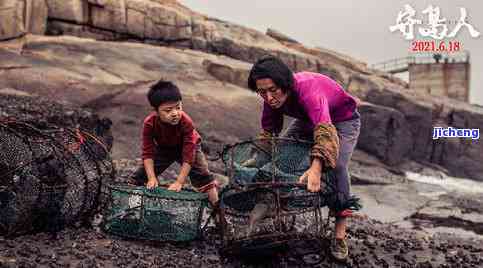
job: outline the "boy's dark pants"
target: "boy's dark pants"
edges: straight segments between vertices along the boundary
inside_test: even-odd
[[[201,146],[197,146],[195,153],[195,159],[192,165],[189,175],[192,186],[200,192],[204,192],[215,186],[213,178],[209,171],[207,161],[204,154],[201,150]],[[182,164],[182,152],[180,148],[166,148],[158,147],[156,150],[153,161],[154,161],[154,168],[156,176],[160,175],[167,168],[175,161]],[[144,185],[147,181],[147,176],[143,165],[134,173],[133,177],[137,185]]]

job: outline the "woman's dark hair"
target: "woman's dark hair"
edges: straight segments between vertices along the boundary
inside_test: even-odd
[[[159,80],[158,82],[151,86],[149,91],[147,95],[148,100],[151,106],[156,109],[163,103],[170,102],[176,102],[182,100],[181,94],[179,89],[176,85],[169,81]]]
[[[281,88],[283,92],[292,91],[294,86],[294,81],[293,74],[289,67],[277,57],[270,55],[266,55],[257,60],[257,61],[253,66],[250,72],[248,79],[248,87],[253,91],[257,91],[256,82],[259,79],[270,78],[274,83],[276,85]]]

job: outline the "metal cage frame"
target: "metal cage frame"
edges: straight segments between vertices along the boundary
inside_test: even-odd
[[[5,208],[9,207],[14,210],[20,209],[22,219],[17,219],[10,224],[4,219],[5,223],[0,222],[0,232],[6,236],[15,236],[38,231],[48,231],[55,234],[66,226],[79,222],[88,223],[102,205],[105,198],[104,186],[106,181],[114,178],[115,171],[106,145],[97,136],[79,128],[58,127],[49,123],[27,122],[10,119],[0,121],[0,130],[7,138],[10,134],[13,139],[17,140],[19,144],[8,144],[2,141],[4,148],[10,148],[17,158],[22,158],[21,162],[13,163],[5,154],[0,162],[4,166],[1,171],[0,192],[3,200],[0,200],[0,204]],[[32,201],[32,205],[19,208],[17,204],[8,203],[28,195]],[[72,205],[78,207],[77,211],[71,215],[69,209]],[[17,176],[19,172],[30,172],[28,177]],[[15,145],[21,145],[25,152],[16,151]],[[18,183],[30,183],[34,186],[24,185]],[[41,216],[47,217],[44,221],[40,220]],[[77,200],[73,193],[82,199]],[[71,202],[80,202],[81,204],[71,204]],[[34,192],[22,192],[22,189]],[[76,183],[82,184],[78,189]],[[69,177],[67,171],[71,172]]]
[[[264,250],[269,251],[281,248],[295,240],[317,240],[327,236],[330,217],[323,218],[322,208],[328,205],[334,197],[335,187],[334,181],[328,178],[334,175],[330,171],[322,175],[327,178],[326,180],[325,189],[330,191],[315,193],[307,192],[305,184],[301,184],[297,182],[284,182],[277,180],[275,169],[275,158],[277,142],[288,142],[302,144],[306,146],[310,146],[314,143],[308,141],[291,138],[284,138],[273,137],[267,138],[252,139],[225,146],[222,153],[222,158],[225,165],[226,172],[231,180],[234,176],[235,165],[234,160],[237,146],[242,146],[248,144],[253,144],[259,149],[270,155],[272,172],[271,173],[271,181],[265,182],[257,182],[241,184],[233,181],[221,192],[220,205],[220,228],[222,240],[222,246],[220,252],[224,255],[257,254]],[[275,212],[268,216],[273,219],[275,230],[269,234],[255,235],[240,238],[236,238],[233,234],[233,230],[230,230],[230,224],[227,220],[227,217],[247,217],[246,213],[241,213],[230,207],[226,202],[229,197],[231,192],[238,194],[247,194],[251,191],[259,191],[261,190],[271,192],[275,200]],[[315,201],[302,208],[289,211],[284,211],[282,201],[284,199],[283,188],[302,190],[302,194],[296,197],[302,199],[311,198]],[[315,223],[315,233],[303,233],[295,231],[292,227],[287,229],[287,223],[283,219],[293,219],[294,222],[296,216],[306,214],[310,215]],[[271,151],[267,153],[267,150],[255,144],[260,143],[270,144]]]

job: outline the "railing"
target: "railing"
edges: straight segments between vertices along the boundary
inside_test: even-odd
[[[392,74],[404,72],[408,71],[409,65],[412,64],[427,64],[440,62],[441,63],[465,63],[470,62],[470,55],[468,51],[463,51],[463,52],[449,56],[443,56],[442,54],[438,61],[436,61],[436,54],[423,54],[415,56],[411,56],[393,59],[371,65],[371,68],[390,73]]]
[[[404,58],[398,58],[379,63],[375,64],[374,63],[371,67],[374,69],[380,70],[385,72],[394,73],[404,72],[408,70],[409,63],[410,59],[410,57],[406,57]]]

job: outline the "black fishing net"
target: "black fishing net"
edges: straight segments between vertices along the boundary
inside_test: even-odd
[[[164,187],[159,187],[152,189],[126,185],[114,185],[109,187],[111,196],[108,208],[104,217],[104,230],[112,234],[131,238],[162,241],[188,241],[201,237],[201,222],[204,211],[208,204],[207,195],[186,189],[178,192],[168,190]]]
[[[99,137],[76,128],[60,128],[42,122],[23,122],[10,120],[0,122],[0,235],[12,236],[39,231],[47,231],[55,233],[64,227],[76,223],[87,223],[96,212],[99,205],[107,200],[105,184],[114,180],[114,168],[106,145]]]
[[[359,201],[355,196],[348,199],[341,198],[337,192],[335,176],[331,170],[322,174],[321,183],[321,191],[314,193],[307,190],[306,185],[298,182],[299,177],[310,167],[310,151],[313,143],[287,138],[271,138],[247,141],[226,147],[222,154],[222,159],[225,165],[227,174],[230,178],[230,185],[221,192],[221,201],[223,248],[223,252],[229,254],[243,254],[249,252],[259,253],[265,250],[270,251],[287,245],[289,241],[318,239],[325,235],[328,222],[328,217],[324,220],[321,208],[328,207],[336,211],[347,209],[356,210],[360,208]]]

